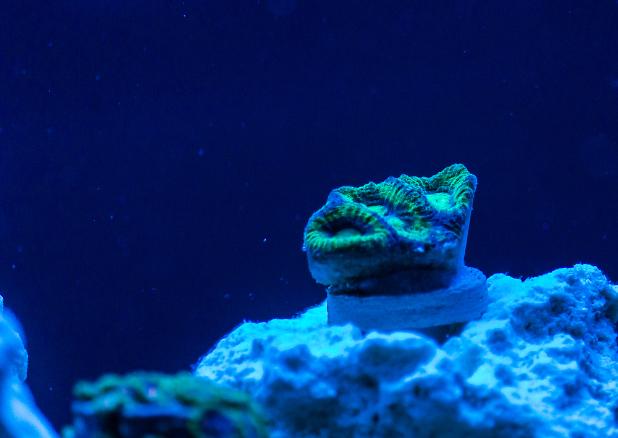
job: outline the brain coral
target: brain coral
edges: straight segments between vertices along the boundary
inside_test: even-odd
[[[197,378],[188,373],[180,373],[176,375],[167,375],[156,373],[136,372],[125,376],[107,375],[94,382],[79,382],[74,390],[76,401],[72,404],[75,420],[74,427],[66,429],[64,436],[68,438],[107,437],[130,438],[147,437],[180,437],[193,438],[266,437],[266,424],[260,411],[247,395],[239,391],[221,387],[205,379]]]
[[[311,274],[318,283],[331,286],[331,291],[362,291],[364,280],[396,275],[397,279],[390,282],[389,287],[395,284],[403,285],[407,289],[422,278],[424,282],[420,287],[441,287],[447,285],[463,262],[469,220],[477,179],[461,164],[454,164],[431,177],[418,177],[403,175],[397,178],[391,177],[380,183],[371,182],[360,187],[343,186],[332,191],[328,197],[326,204],[311,216],[305,229],[304,244]],[[405,281],[405,277],[412,277],[412,281]]]

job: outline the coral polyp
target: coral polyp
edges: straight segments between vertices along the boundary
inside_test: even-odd
[[[325,205],[311,216],[305,229],[304,244],[312,276],[319,283],[330,286],[332,291],[353,291],[361,294],[376,286],[374,279],[396,275],[397,281],[389,282],[389,290],[393,292],[393,283],[398,283],[408,291],[416,284],[421,288],[445,286],[456,275],[458,268],[462,266],[470,214],[476,185],[476,178],[461,164],[454,164],[431,177],[416,177],[405,175],[390,177],[379,183],[371,182],[360,187],[345,186],[332,191]]]
[[[358,204],[333,202],[331,207],[324,210],[321,215],[308,225],[306,233],[306,246],[312,248],[314,253],[327,253],[351,251],[373,251],[385,246],[391,238],[391,232],[387,223],[369,210]]]

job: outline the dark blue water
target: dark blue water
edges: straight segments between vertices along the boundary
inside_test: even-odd
[[[599,265],[615,282],[618,278],[618,4],[613,1],[401,1],[397,2],[272,0],[252,1],[55,1],[4,0],[0,5],[0,289],[7,305],[19,315],[27,332],[31,359],[29,383],[40,405],[57,426],[68,421],[71,385],[78,379],[136,369],[185,370],[221,336],[244,319],[264,319],[291,314],[324,298],[324,291],[311,280],[301,248],[304,221],[324,202],[329,189],[344,184],[358,184],[400,174],[431,175],[452,162],[464,162],[479,178],[466,261],[486,271],[528,276],[581,261]]]

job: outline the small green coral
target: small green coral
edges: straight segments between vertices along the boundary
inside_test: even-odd
[[[175,436],[191,438],[222,437],[238,438],[267,436],[265,420],[260,410],[250,398],[244,393],[217,385],[203,378],[196,377],[188,373],[173,375],[143,372],[136,372],[125,376],[107,375],[94,382],[81,382],[75,385],[73,410],[76,421],[74,427],[66,430],[64,436],[73,438],[90,437],[108,438],[117,437],[138,437],[142,436],[159,437]]]
[[[317,282],[331,286],[331,292],[344,291],[364,292],[385,286],[376,286],[376,279],[391,277],[387,287],[392,289],[397,283],[408,290],[416,285],[420,287],[439,287],[447,284],[463,263],[470,214],[477,180],[462,164],[453,164],[432,177],[417,177],[402,175],[398,178],[390,177],[380,183],[371,182],[360,187],[345,186],[332,191],[325,205],[311,216],[305,229],[304,244],[311,273]]]

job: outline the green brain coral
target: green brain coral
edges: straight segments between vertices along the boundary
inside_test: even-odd
[[[74,427],[66,429],[64,436],[69,438],[94,437],[102,438],[164,437],[173,436],[190,438],[223,437],[235,438],[262,437],[267,436],[265,421],[260,411],[248,395],[236,390],[219,386],[205,379],[186,373],[171,375],[143,372],[136,372],[125,376],[107,375],[94,382],[80,382],[75,387],[73,409],[75,420]]]
[[[405,288],[441,287],[449,282],[463,263],[469,220],[476,184],[476,177],[461,164],[454,164],[431,177],[418,177],[403,175],[397,178],[391,177],[380,183],[371,182],[360,187],[343,186],[332,191],[325,205],[311,216],[305,229],[304,244],[312,276],[320,283],[331,286],[331,291],[349,291],[360,292],[383,288],[384,284],[376,286],[383,278],[391,289],[398,283]]]

